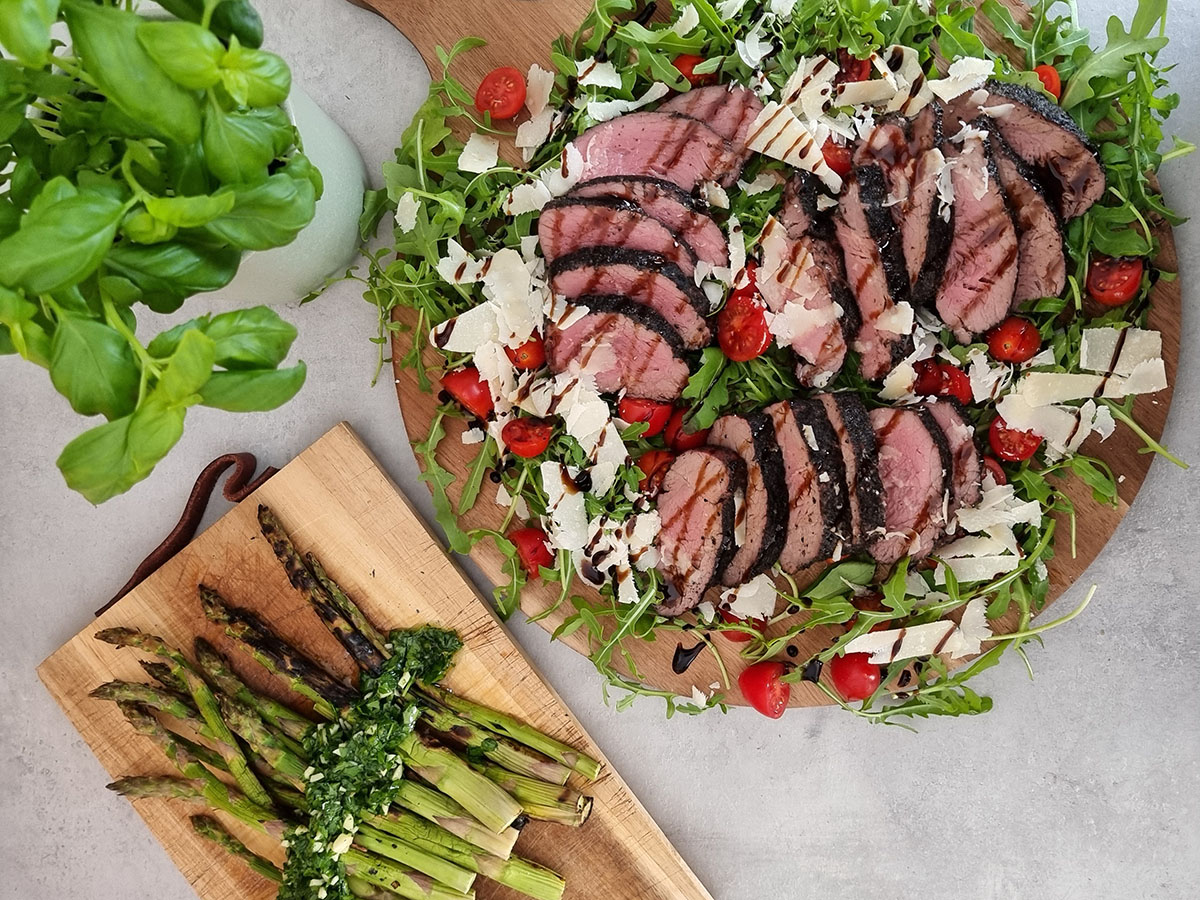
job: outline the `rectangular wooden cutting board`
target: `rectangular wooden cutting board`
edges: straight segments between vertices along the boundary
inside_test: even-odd
[[[43,682],[111,775],[175,773],[151,740],[134,733],[114,704],[87,696],[93,688],[112,679],[145,680],[134,651],[116,649],[92,638],[100,627],[133,626],[159,635],[189,653],[194,636],[204,635],[233,658],[237,670],[255,687],[289,700],[286,690],[244,655],[202,614],[195,588],[202,582],[216,588],[232,603],[255,609],[291,642],[347,678],[355,672],[350,660],[293,588],[257,528],[256,511],[259,502],[273,507],[301,550],[317,553],[332,575],[381,627],[396,628],[431,622],[458,630],[465,644],[446,683],[453,690],[514,715],[604,761],[602,753],[517,646],[348,425],[342,424],[330,431],[107,612],[52,655],[37,670]],[[712,900],[620,777],[605,760],[604,772],[596,783],[575,785],[595,798],[593,817],[580,829],[532,822],[518,841],[517,852],[565,875],[568,898],[617,900]],[[134,806],[204,900],[268,900],[276,887],[227,854],[193,834],[187,817],[197,809],[175,801],[141,800]],[[225,822],[254,849],[281,862],[278,846],[229,820]],[[476,885],[479,900],[507,900],[520,895],[481,879]]]

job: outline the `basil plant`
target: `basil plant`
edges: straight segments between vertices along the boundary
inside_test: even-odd
[[[281,368],[297,331],[266,306],[193,319],[144,343],[138,337],[138,317],[175,312],[191,295],[224,287],[234,277],[243,253],[286,245],[311,221],[322,190],[321,176],[299,149],[297,134],[282,104],[292,87],[289,67],[279,56],[261,50],[262,22],[246,0],[164,0],[170,18],[146,18],[116,0],[0,0],[0,276],[0,354],[15,354],[47,370],[52,383],[78,414],[107,419],[69,442],[57,462],[68,485],[96,504],[125,491],[148,475],[181,437],[187,410],[198,404],[235,412],[270,410],[293,398],[306,379],[304,363]],[[51,27],[64,21],[70,43],[52,39]]]

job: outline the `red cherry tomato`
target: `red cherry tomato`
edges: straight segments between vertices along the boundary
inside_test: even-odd
[[[503,120],[512,118],[523,108],[526,97],[526,84],[522,73],[514,67],[505,66],[494,69],[485,76],[476,92],[474,106],[481,113],[490,112],[493,120]]]
[[[840,656],[836,656],[829,661],[827,668],[834,687],[843,698],[848,701],[863,700],[871,696],[880,684],[880,667],[870,663],[870,655],[866,653],[853,653]]]
[[[668,450],[660,450],[656,449],[649,451],[638,458],[637,463],[638,468],[643,472],[643,477],[639,483],[639,488],[643,493],[656,494],[661,487],[662,481],[675,457],[675,453]]]
[[[524,371],[529,371],[541,368],[545,363],[545,353],[544,342],[540,336],[536,335],[516,348],[505,347],[505,352],[516,369]]]
[[[853,166],[851,149],[848,145],[836,142],[832,136],[827,139],[822,147],[822,151],[825,161],[830,168],[840,176],[845,177],[849,175]]]
[[[756,285],[756,266],[750,262],[746,268],[747,283],[734,290],[717,316],[718,341],[724,353],[731,361],[744,362],[760,356],[770,345],[772,338],[765,315],[766,307],[759,297]]]
[[[747,624],[760,633],[764,632],[767,622],[761,619],[743,619],[726,610],[721,609],[718,613],[724,622],[730,624]],[[740,643],[749,641],[753,638],[749,633],[742,631],[731,631],[720,632],[729,641]]]
[[[940,395],[953,397],[963,403],[969,405],[972,401],[972,391],[969,376],[961,369],[948,363],[930,359],[916,361],[914,365],[917,376],[913,389],[914,393],[924,396]]]
[[[509,450],[518,456],[525,458],[535,457],[545,451],[549,444],[553,433],[553,425],[548,421],[535,418],[515,418],[506,423],[501,432],[501,438]]]
[[[1031,432],[1009,428],[1001,417],[997,417],[992,423],[989,430],[989,443],[996,456],[1005,461],[1018,462],[1026,460],[1033,456],[1042,442],[1043,438]]]
[[[490,389],[474,366],[467,366],[450,372],[441,378],[441,385],[455,400],[469,412],[481,419],[486,419],[493,411],[493,401]]]
[[[1041,81],[1047,91],[1058,101],[1061,97],[1062,86],[1060,74],[1054,66],[1046,64],[1042,64],[1035,67],[1033,71]]]
[[[506,536],[515,545],[518,557],[529,578],[536,579],[540,577],[539,566],[551,567],[554,563],[554,555],[549,548],[547,535],[539,527],[527,527],[512,531]]]
[[[764,715],[775,720],[781,717],[790,699],[791,685],[780,680],[787,670],[782,662],[764,661],[752,665],[743,671],[739,677],[739,686],[744,696],[753,708]]]
[[[618,402],[618,414],[621,419],[629,423],[644,422],[648,424],[647,430],[643,433],[642,437],[647,438],[657,435],[663,431],[673,412],[673,406],[669,403],[644,398],[624,397]]]
[[[942,375],[940,363],[936,359],[929,358],[916,361],[913,366],[917,376],[913,388],[914,393],[923,396],[930,396],[938,393],[942,384]]]
[[[677,406],[664,430],[663,437],[669,447],[676,452],[681,452],[703,446],[707,440],[709,429],[702,429],[690,432],[684,430],[683,421],[688,409]]]
[[[673,61],[673,66],[681,72],[683,76],[693,87],[697,87],[716,83],[717,77],[716,72],[699,74],[694,72],[694,68],[705,60],[705,56],[684,53],[677,56]]]
[[[855,82],[869,80],[872,76],[872,64],[870,59],[859,59],[853,56],[846,49],[838,49],[839,72],[835,80],[835,84],[847,82]]]
[[[999,461],[994,458],[989,456],[984,456],[983,461],[985,469],[992,474],[994,480],[997,485],[1003,485],[1007,484],[1007,475]]]
[[[1086,283],[1087,292],[1090,297],[1102,305],[1109,307],[1116,307],[1128,302],[1137,294],[1140,287],[1144,268],[1143,261],[1139,258],[1115,258],[1094,254],[1090,262]]]
[[[966,372],[962,369],[944,362],[942,368],[943,383],[942,388],[939,392],[940,395],[953,397],[965,405],[972,403],[972,391],[970,379]]]
[[[998,361],[1013,363],[1023,363],[1034,357],[1041,347],[1041,337],[1035,325],[1027,319],[1017,316],[1011,316],[988,332],[986,337],[990,353]]]

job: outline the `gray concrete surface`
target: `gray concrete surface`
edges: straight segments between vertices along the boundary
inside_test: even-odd
[[[531,625],[515,622],[511,629],[587,727],[718,900],[879,897],[1181,900],[1200,896],[1200,657],[1196,620],[1200,475],[1159,462],[1109,548],[1062,604],[1069,609],[1090,582],[1101,588],[1088,613],[1031,652],[1037,678],[1031,684],[1016,658],[984,677],[997,708],[982,718],[926,722],[917,734],[869,726],[837,710],[793,712],[775,723],[746,710],[667,722],[652,702],[621,714],[604,706],[590,665]],[[295,354],[309,362],[310,380],[299,399],[276,413],[241,416],[198,410],[189,414],[186,437],[150,480],[97,509],[65,489],[52,461],[81,425],[38,369],[0,360],[0,898],[187,899],[192,892],[125,800],[104,792],[105,774],[35,678],[34,666],[77,630],[175,521],[192,480],[203,464],[227,449],[251,449],[265,461],[284,462],[342,418],[354,425],[426,516],[432,513],[404,435],[390,383],[371,389],[374,315],[352,284],[342,284],[313,304],[285,312],[301,328]],[[339,0],[259,0],[273,45],[291,60],[297,81],[355,138],[375,173],[424,94],[427,77],[412,48],[384,22]],[[1198,320],[1193,312],[1200,289],[1193,262],[1200,247],[1200,225],[1178,230],[1186,304],[1184,352],[1166,440],[1179,454],[1200,464]],[[1179,64],[1172,77],[1185,99],[1171,126],[1184,136],[1200,137],[1200,22],[1195,0],[1172,0],[1169,59]],[[1200,159],[1192,158],[1163,174],[1168,195],[1183,212],[1196,213]],[[1112,9],[1129,16],[1134,0],[1079,0],[1095,30]]]

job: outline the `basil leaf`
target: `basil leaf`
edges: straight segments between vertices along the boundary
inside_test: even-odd
[[[301,152],[297,152],[290,158],[281,171],[295,178],[304,178],[312,183],[317,201],[322,197],[324,189],[324,180],[322,174],[312,163],[310,159]]]
[[[83,62],[85,70],[97,87],[118,108],[141,126],[149,129],[166,142],[192,143],[200,137],[201,119],[199,106],[194,96],[174,81],[156,64],[137,39],[138,29],[144,20],[134,12],[73,0],[69,0],[64,11],[75,49]]]
[[[78,282],[93,272],[100,264],[111,247],[122,212],[122,204],[117,200],[91,192],[63,198],[26,215],[18,231],[0,242],[0,282],[23,287],[30,295],[51,292]]]
[[[0,286],[0,325],[4,326],[8,331],[0,331],[0,336],[4,337],[6,346],[12,348],[8,353],[14,352],[26,359],[44,367],[49,367],[51,348],[50,338],[41,325],[34,321],[39,309],[35,304],[29,302],[16,293]]]
[[[111,420],[131,413],[136,405],[140,378],[140,371],[128,342],[118,331],[99,321],[74,315],[66,315],[60,319],[53,335],[49,371],[56,390],[67,398],[74,410],[83,415],[101,414]]]
[[[272,125],[258,116],[246,113],[226,112],[215,99],[210,97],[204,122],[202,141],[207,168],[226,185],[262,182],[267,178],[267,166],[276,156],[275,134]]]
[[[302,361],[292,368],[215,372],[201,391],[202,405],[233,412],[246,412],[265,411],[277,408],[290,400],[302,388],[306,375],[306,365]]]
[[[105,269],[128,278],[143,291],[143,301],[157,312],[170,312],[178,308],[183,298],[196,293],[216,290],[228,284],[236,273],[242,254],[235,248],[205,248],[179,242],[142,246],[123,241],[113,247],[104,261]]]
[[[122,222],[120,230],[122,234],[137,244],[150,245],[162,243],[173,239],[178,231],[178,227],[154,216],[144,209],[137,209],[129,212]]]
[[[289,243],[312,219],[315,213],[316,195],[310,180],[292,178],[288,174],[280,173],[272,176],[262,184],[236,191],[237,200],[232,211],[205,226],[206,230],[226,240],[235,246],[249,250],[263,250]]]
[[[157,197],[147,198],[144,202],[145,208],[154,218],[181,228],[192,228],[201,226],[216,218],[229,212],[234,207],[235,197],[232,191],[224,189],[215,194],[196,196]]]
[[[221,81],[220,63],[226,51],[218,38],[200,25],[182,21],[145,21],[137,28],[138,41],[148,54],[177,84],[192,90],[205,90]]]
[[[244,47],[235,39],[220,61],[220,77],[226,90],[241,106],[262,107],[276,106],[287,98],[291,88],[291,72],[285,61],[274,53]]]
[[[191,405],[198,400],[197,394],[213,374],[215,350],[213,341],[199,329],[193,328],[183,334],[175,350],[170,357],[155,390],[171,403]]]
[[[0,44],[23,64],[37,69],[45,64],[51,42],[50,28],[57,19],[61,0],[0,0]]]
[[[236,36],[243,45],[256,48],[261,45],[263,37],[262,21],[248,0],[225,0],[218,3],[212,17],[210,25],[213,32],[221,39],[227,41]],[[177,17],[197,24],[202,20],[205,4],[204,0],[160,0],[159,5]]]
[[[221,314],[213,317],[204,332],[215,342],[217,364],[229,369],[262,369],[275,367],[285,359],[297,335],[297,329],[265,305]]]

